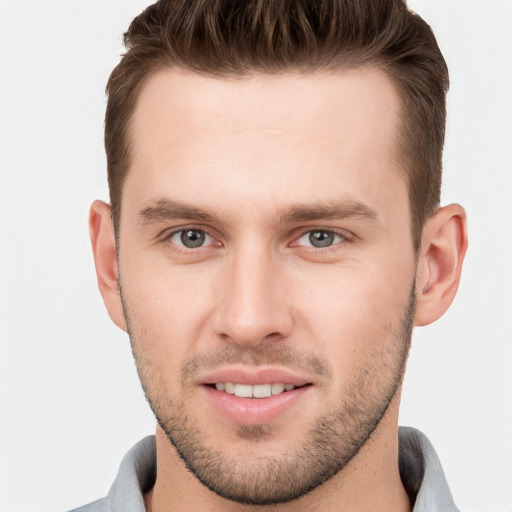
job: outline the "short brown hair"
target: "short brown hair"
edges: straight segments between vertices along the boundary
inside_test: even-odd
[[[423,224],[439,207],[446,112],[446,94],[448,87],[448,70],[431,29],[420,17],[408,9],[404,0],[160,0],[149,7],[133,20],[124,37],[126,52],[110,76],[107,87],[108,100],[105,123],[105,141],[112,212],[114,226],[118,231],[122,187],[130,165],[130,123],[139,93],[149,76],[164,68],[177,67],[212,76],[245,76],[258,73],[277,73],[287,71],[343,70],[369,64],[380,66],[397,85],[402,101],[402,123],[399,138],[399,148],[408,181],[414,243],[418,249]]]

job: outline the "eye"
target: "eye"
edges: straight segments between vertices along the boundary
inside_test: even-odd
[[[204,231],[199,229],[183,229],[173,233],[170,237],[170,241],[175,245],[189,249],[199,248],[205,245],[209,245],[213,242],[213,238]]]
[[[309,246],[316,248],[322,248],[329,247],[344,240],[344,237],[337,233],[333,231],[325,230],[312,230],[302,235],[297,241],[297,245]]]

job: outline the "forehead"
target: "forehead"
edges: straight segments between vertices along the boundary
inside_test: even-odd
[[[136,182],[140,198],[155,199],[156,187],[165,190],[181,190],[196,182],[195,193],[198,200],[208,201],[208,193],[220,185],[242,200],[249,200],[259,193],[270,195],[290,189],[303,197],[290,197],[290,201],[306,201],[308,196],[325,194],[325,185],[337,180],[348,193],[364,184],[370,195],[387,195],[381,183],[399,179],[402,187],[404,173],[399,172],[396,141],[399,124],[400,101],[393,82],[383,71],[372,66],[350,71],[302,74],[292,73],[231,78],[208,77],[181,70],[170,69],[157,72],[148,79],[140,94],[131,124],[131,164],[126,183]]]
[[[384,142],[383,132],[392,136],[396,132],[400,102],[394,84],[385,72],[376,67],[362,67],[349,71],[329,72],[266,74],[258,74],[247,77],[215,77],[205,76],[179,69],[162,70],[150,76],[138,97],[132,125],[132,142],[143,144],[146,134],[154,137],[155,133],[148,124],[152,124],[167,141],[185,138],[192,132],[203,131],[202,135],[216,139],[216,129],[241,133],[246,130],[271,129],[285,129],[290,136],[313,137],[338,144],[344,139],[349,140],[346,128],[353,132],[362,128],[364,132],[350,134],[352,140],[356,134],[362,144],[368,139]],[[155,119],[159,125],[154,126]]]

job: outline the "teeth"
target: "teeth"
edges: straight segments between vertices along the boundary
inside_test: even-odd
[[[230,382],[223,383],[223,381],[215,384],[216,389],[242,398],[264,398],[279,394],[285,391],[292,391],[296,386],[292,384],[277,383],[254,385],[238,384]]]
[[[285,385],[281,383],[273,383],[271,387],[271,391],[272,395],[274,395],[282,393],[285,389]]]
[[[235,396],[236,396],[244,398],[251,398],[252,396],[252,385],[235,384]]]
[[[271,385],[269,384],[264,384],[262,385],[256,385],[252,386],[252,396],[256,398],[263,398],[268,397],[272,395],[271,389]]]

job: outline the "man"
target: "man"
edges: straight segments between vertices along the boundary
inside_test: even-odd
[[[129,334],[141,382],[158,423],[156,437],[143,440],[126,457],[108,497],[82,509],[138,511],[251,510],[456,511],[434,449],[419,431],[398,428],[399,399],[413,326],[429,324],[445,313],[456,293],[467,242],[464,210],[458,205],[439,207],[448,71],[430,28],[400,0],[370,2],[344,0],[289,2],[258,0],[242,2],[159,1],[134,20],[125,36],[127,52],[109,79],[105,134],[111,203],[94,202],[90,215],[91,236],[100,290],[112,320]]]

